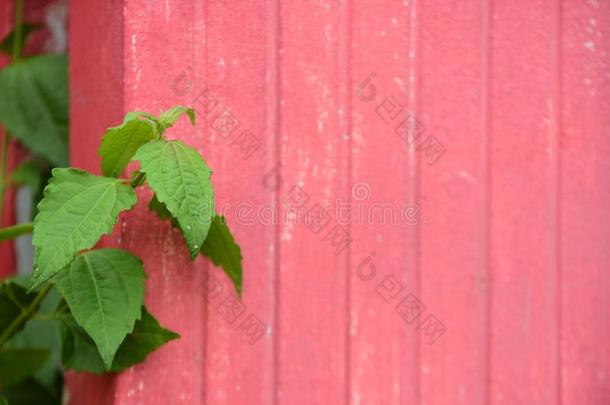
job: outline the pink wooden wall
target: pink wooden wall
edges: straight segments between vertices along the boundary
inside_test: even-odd
[[[149,275],[147,303],[163,322],[183,337],[151,356],[148,362],[114,378],[71,377],[72,404],[287,404],[427,404],[610,404],[610,157],[610,3],[602,0],[499,0],[495,1],[311,0],[186,1],[168,0],[75,0],[71,2],[71,128],[73,165],[98,170],[97,146],[104,128],[119,122],[124,112],[139,109],[158,111],[177,103],[192,105],[200,111],[197,128],[181,125],[171,135],[198,147],[213,168],[219,206],[233,204],[226,214],[246,257],[243,306],[231,306],[231,293],[222,273],[200,260],[192,266],[178,235],[140,205],[110,240],[144,257]],[[318,204],[352,203],[352,220],[345,223],[334,210],[326,227],[318,232],[318,222],[238,220],[235,207],[242,202],[255,209],[288,200],[313,208]],[[377,203],[407,211],[394,225],[357,215]],[[409,134],[396,127],[410,112],[422,126]],[[352,242],[338,254],[341,248],[339,230],[344,230]],[[268,329],[257,336],[257,321]]]

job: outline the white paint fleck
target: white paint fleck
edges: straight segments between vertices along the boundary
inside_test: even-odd
[[[397,26],[398,24],[398,19],[393,17],[392,16],[391,21],[392,25]]]
[[[595,51],[595,45],[593,41],[589,40],[584,43],[585,48],[589,49],[590,50]]]

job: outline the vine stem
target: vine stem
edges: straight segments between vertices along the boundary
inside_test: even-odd
[[[24,0],[16,0],[15,5],[15,10],[14,33],[13,39],[12,60],[12,64],[20,58],[22,50],[23,27],[24,5]]]
[[[8,340],[33,314],[35,312],[42,301],[48,294],[53,286],[49,282],[43,286],[34,299],[21,313],[16,319],[12,321],[8,327],[0,337],[0,350]]]
[[[0,152],[0,182],[1,186],[0,191],[0,225],[4,218],[4,209],[5,191],[8,187],[6,186],[7,180],[6,180],[8,168],[8,152],[10,141],[10,137],[9,132],[5,131],[2,138],[2,144]]]
[[[5,131],[3,136],[1,149],[0,152],[0,183],[2,186],[0,189],[0,224],[4,217],[4,204],[6,187],[4,186],[6,182],[6,177],[8,177],[8,152],[11,136],[9,132]],[[13,64],[21,57],[22,49],[23,27],[24,5],[24,0],[16,0],[15,5],[15,16],[12,55],[11,64]]]
[[[8,240],[10,239],[14,239],[19,236],[27,234],[32,233],[33,229],[33,225],[32,221],[27,223],[23,223],[3,228],[0,228],[0,241]]]
[[[134,188],[135,188],[143,184],[146,178],[145,175],[145,173],[139,173],[135,179],[131,182],[131,187]]]

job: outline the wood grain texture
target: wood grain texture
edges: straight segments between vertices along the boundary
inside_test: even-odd
[[[371,404],[604,404],[610,401],[609,372],[608,261],[610,184],[608,126],[610,8],[601,1],[546,0],[503,2],[435,2],[392,0],[189,2],[150,0],[111,1],[83,0],[71,3],[72,150],[75,164],[97,171],[96,147],[104,128],[117,122],[126,110],[143,109],[154,112],[177,103],[192,105],[199,111],[196,128],[181,121],[169,135],[197,146],[213,169],[217,210],[224,214],[242,247],[245,274],[243,302],[236,302],[224,274],[201,259],[191,265],[178,233],[155,219],[141,202],[104,244],[117,244],[145,258],[148,279],[147,303],[162,322],[183,336],[151,356],[148,361],[114,378],[71,376],[72,404]],[[326,216],[315,216],[326,206]]]
[[[608,250],[610,236],[608,208],[610,199],[610,143],[608,138],[610,97],[610,3],[591,1],[582,3],[562,1],[561,58],[561,160],[560,221],[561,261],[560,332],[559,336],[561,363],[560,371],[562,403],[604,404],[610,402],[610,387],[608,380],[610,369],[610,356],[608,342],[610,336],[609,291],[610,282],[608,269],[610,261]]]
[[[494,4],[492,9],[491,38],[492,53],[491,58],[492,79],[490,98],[491,105],[490,146],[491,193],[490,208],[490,289],[491,321],[489,402],[496,404],[557,403],[557,310],[556,305],[558,268],[557,255],[557,189],[558,129],[554,112],[553,72],[556,66],[553,50],[557,46],[554,28],[556,16],[551,0],[510,4]],[[515,47],[516,35],[527,43],[528,47]]]
[[[419,152],[422,215],[429,220],[421,226],[420,258],[421,300],[427,309],[422,318],[430,314],[442,322],[448,331],[431,345],[434,335],[421,334],[420,364],[421,400],[429,404],[487,404],[489,301],[489,144],[490,26],[490,11],[487,2],[445,2],[441,5],[422,2],[418,18],[421,22],[420,49],[420,86],[417,94],[420,108],[418,116],[425,127],[425,133],[435,137],[448,149],[435,163],[423,153]]]

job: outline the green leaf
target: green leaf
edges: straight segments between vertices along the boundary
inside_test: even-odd
[[[67,59],[65,55],[43,55],[24,60],[20,60],[0,71],[0,123],[31,150],[47,158],[58,166],[66,166],[68,162],[68,145],[67,141],[68,123],[68,90]]]
[[[58,393],[51,392],[34,379],[28,379],[22,382],[12,385],[3,388],[0,393],[6,398],[10,405],[31,405],[35,404],[54,405],[61,405],[62,383],[62,379],[60,374],[58,374],[56,379],[57,383],[54,391]]]
[[[0,52],[12,57],[13,48],[13,44],[15,40],[15,30],[13,29],[0,43]],[[24,23],[22,26],[22,34],[20,48],[22,50],[26,42],[30,34],[44,27],[44,26],[40,24]]]
[[[142,319],[135,323],[134,331],[127,336],[117,351],[110,372],[120,372],[136,364],[143,362],[148,355],[172,340],[179,338],[178,334],[162,327],[159,322],[142,306]],[[85,371],[96,373],[103,373],[105,369],[101,359],[92,341],[82,328],[77,325],[73,320],[67,319],[63,324],[63,338],[64,346],[63,357],[64,367],[80,372]]]
[[[99,153],[102,158],[101,165],[102,171],[105,176],[112,177],[120,177],[137,150],[146,143],[158,137],[154,123],[146,119],[140,119],[138,118],[141,113],[137,113],[128,120],[129,113],[126,117],[124,123],[119,126],[110,128],[106,131],[100,146]]]
[[[73,317],[68,316],[61,321],[62,349],[62,361],[64,368],[73,370],[79,372],[91,372],[99,374],[106,372],[106,369],[95,344],[84,329],[77,324]]]
[[[177,219],[191,254],[191,259],[195,259],[207,235],[214,212],[214,195],[210,178],[212,172],[196,150],[179,141],[168,141],[160,140],[147,143],[138,150],[134,158],[141,162],[141,171],[146,173],[148,183],[155,193],[159,201],[164,203],[170,213]]]
[[[121,183],[121,180],[91,175],[85,171],[69,168],[55,168],[53,172],[53,176],[44,192],[44,197],[38,206],[39,212],[34,221],[33,243],[36,248],[34,273],[32,277],[31,289],[40,284],[56,274],[71,262],[77,252],[93,247],[102,235],[109,233],[118,221],[118,215],[121,211],[131,208],[138,200],[132,188]]]
[[[194,126],[196,121],[195,112],[192,108],[187,107],[183,106],[175,106],[160,114],[159,120],[164,129],[172,127],[175,123],[183,114],[187,114],[192,125]]]
[[[42,181],[42,176],[41,169],[39,165],[31,161],[26,161],[21,163],[15,168],[11,174],[11,181],[18,185],[30,187],[34,192],[39,189]]]
[[[55,392],[57,384],[57,374],[61,359],[61,338],[58,322],[51,322],[47,319],[36,319],[40,316],[45,317],[50,317],[54,315],[61,300],[59,293],[56,288],[53,288],[42,302],[36,315],[37,317],[29,320],[22,331],[17,334],[7,343],[6,347],[13,349],[23,349],[30,348],[47,349],[50,353],[49,358],[36,373],[32,378],[37,381],[51,392]]]
[[[118,351],[112,366],[111,371],[118,372],[144,361],[148,355],[172,340],[180,338],[180,335],[168,329],[162,327],[156,319],[147,311],[145,307],[142,307],[142,319],[137,322],[133,332],[129,334],[121,345]]]
[[[111,365],[116,352],[128,333],[133,331],[135,321],[141,317],[141,308],[143,303],[145,274],[142,267],[142,262],[135,256],[125,251],[114,249],[98,249],[79,255],[66,272],[60,273],[56,280],[57,287],[66,300],[76,321],[88,334],[96,344],[102,359],[108,369]]]
[[[1,397],[0,398],[0,405],[9,405],[6,399],[7,398]]]
[[[160,219],[164,220],[169,219],[173,227],[179,228],[179,224],[177,221],[167,209],[166,205],[158,200],[156,194],[153,195],[148,205],[149,210],[155,212]]]
[[[49,356],[49,351],[45,349],[5,349],[0,352],[0,385],[4,386],[17,383],[31,376],[45,363]]]
[[[230,231],[223,216],[214,216],[209,231],[208,235],[200,251],[216,265],[222,267],[224,271],[233,283],[238,295],[241,296],[242,282],[242,259],[241,250]]]
[[[123,123],[124,124],[130,121],[135,120],[141,117],[143,117],[155,123],[159,121],[159,119],[153,115],[149,113],[141,111],[133,111],[126,113],[126,114],[124,118]]]
[[[7,332],[10,324],[21,315],[25,308],[31,304],[35,298],[35,294],[28,294],[25,288],[12,280],[8,280],[0,283],[0,336]],[[13,331],[6,336],[7,339],[13,336],[23,328],[23,324],[22,327]]]

